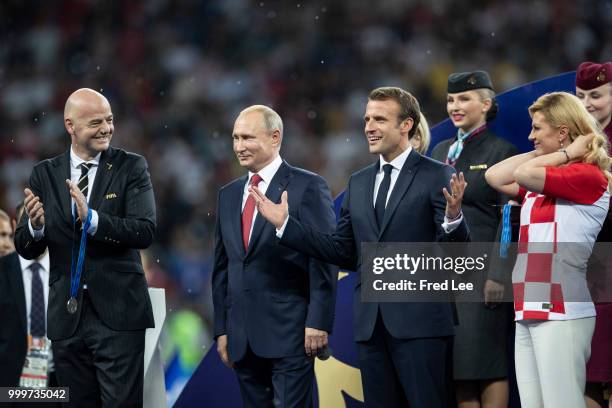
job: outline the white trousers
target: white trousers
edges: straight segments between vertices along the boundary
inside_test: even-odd
[[[518,321],[516,325],[515,346],[515,360],[517,380],[522,408],[578,408],[585,407],[584,393],[586,378],[586,364],[590,356],[591,346],[591,340],[595,325],[595,317],[561,321],[546,321],[532,320]]]

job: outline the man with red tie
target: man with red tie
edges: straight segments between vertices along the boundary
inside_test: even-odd
[[[233,132],[233,148],[239,162],[249,172],[225,186],[219,192],[216,225],[214,265],[212,280],[214,311],[214,333],[219,354],[224,364],[235,369],[245,407],[266,407],[270,406],[303,407],[311,405],[314,374],[314,357],[326,347],[328,335],[333,327],[337,274],[336,268],[293,250],[276,245],[276,230],[257,213],[254,200],[248,193],[249,186],[256,185],[272,202],[280,202],[281,193],[286,190],[291,194],[291,215],[318,230],[330,233],[334,230],[335,220],[330,192],[325,181],[319,175],[288,165],[279,155],[283,134],[283,125],[280,116],[268,106],[254,105],[242,111],[236,120]]]

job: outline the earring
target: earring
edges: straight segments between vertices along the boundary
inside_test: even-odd
[[[563,147],[563,143],[561,139],[559,139],[559,143],[560,147]]]

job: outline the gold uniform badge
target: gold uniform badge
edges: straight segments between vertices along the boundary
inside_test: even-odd
[[[485,163],[486,164],[470,165],[469,169],[472,170],[484,170],[488,168],[487,164]]]
[[[605,74],[605,68],[601,70],[597,76],[596,79],[598,82],[604,82],[606,77]]]

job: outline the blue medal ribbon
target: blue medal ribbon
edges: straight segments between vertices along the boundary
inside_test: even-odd
[[[76,299],[83,267],[85,252],[87,244],[87,232],[91,224],[92,210],[88,208],[88,212],[86,221],[83,225],[80,242],[78,258],[75,266],[74,245],[72,246],[71,267],[71,284],[70,297]],[[76,208],[73,217],[73,223],[76,223]]]
[[[511,236],[512,232],[510,218],[512,204],[508,204],[510,203],[504,205],[503,209],[502,224],[501,242],[500,249],[500,258],[507,258],[508,254],[508,250],[511,240]]]

